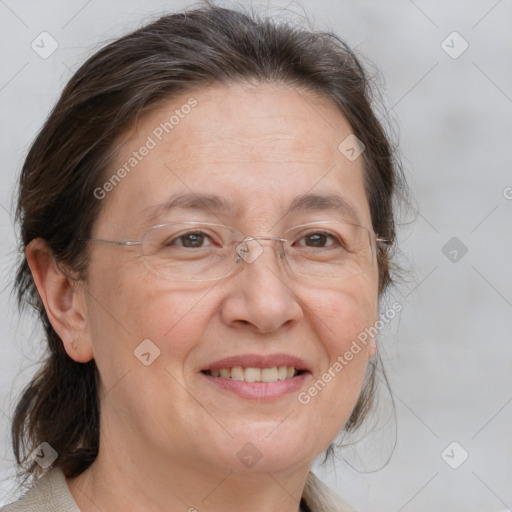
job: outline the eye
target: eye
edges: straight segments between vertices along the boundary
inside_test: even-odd
[[[207,245],[213,245],[213,241],[209,235],[201,231],[195,231],[182,234],[169,238],[162,244],[166,247],[170,247],[175,246],[194,249],[205,247]]]
[[[323,231],[318,231],[316,232],[312,232],[305,235],[300,238],[297,243],[300,246],[304,246],[314,248],[322,248],[341,245],[338,237],[331,233]]]

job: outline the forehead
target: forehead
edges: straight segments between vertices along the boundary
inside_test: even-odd
[[[352,133],[351,127],[331,101],[308,91],[277,84],[254,85],[217,85],[198,91],[182,94],[142,117],[119,141],[116,160],[107,172],[107,179],[131,159],[134,165],[109,194],[103,209],[108,211],[112,230],[122,224],[135,226],[144,220],[146,214],[154,217],[160,206],[178,195],[213,195],[224,197],[232,206],[230,213],[240,220],[245,216],[281,214],[298,198],[308,195],[338,195],[353,206],[364,223],[369,223],[369,214],[363,181],[363,158],[349,161],[337,147]]]

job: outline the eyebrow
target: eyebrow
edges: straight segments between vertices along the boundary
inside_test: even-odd
[[[149,211],[150,215],[149,220],[153,220],[158,217],[161,213],[169,211],[176,208],[193,209],[218,214],[224,214],[233,217],[240,216],[240,209],[233,203],[220,196],[211,194],[188,193],[172,196],[167,202],[145,208],[144,212]],[[293,200],[288,209],[286,214],[309,211],[329,211],[329,210],[343,214],[344,218],[348,218],[356,224],[361,224],[361,220],[358,211],[352,203],[346,198],[337,194],[315,194],[309,193],[297,197]]]
[[[328,194],[324,195],[320,194],[312,194],[310,193],[299,196],[293,200],[289,208],[288,213],[312,210],[323,211],[330,210],[341,213],[357,224],[361,225],[361,219],[357,209],[355,207],[347,198],[337,194]]]
[[[148,207],[142,210],[151,212],[149,220],[152,220],[158,217],[161,213],[169,211],[176,208],[192,209],[206,211],[214,213],[221,213],[236,217],[239,213],[238,208],[232,203],[228,201],[223,197],[211,194],[205,194],[187,193],[172,196],[167,202]]]

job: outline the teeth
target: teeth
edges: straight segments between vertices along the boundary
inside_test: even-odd
[[[265,368],[261,370],[261,380],[264,382],[276,382],[278,379],[278,371],[277,367],[273,367],[271,368]]]
[[[223,368],[215,370],[211,370],[210,374],[214,377],[231,378],[235,380],[250,382],[258,382],[271,383],[291,378],[295,376],[297,372],[293,367],[282,366],[266,368],[259,368],[251,367],[243,368],[239,366],[231,368]]]
[[[261,369],[257,368],[246,368],[244,372],[244,380],[247,382],[254,382],[261,381],[262,379],[262,373]]]
[[[233,367],[231,370],[230,377],[235,380],[243,380],[245,379],[244,374],[244,369],[241,367]]]

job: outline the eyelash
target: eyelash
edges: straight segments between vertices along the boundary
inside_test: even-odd
[[[301,233],[297,238],[292,244],[293,245],[308,238],[318,235],[324,236],[334,242],[320,248],[330,247],[336,245],[344,246],[343,242],[339,238],[338,236],[334,234],[324,230],[313,230],[306,233]],[[164,245],[169,246],[173,245],[176,241],[181,240],[182,241],[187,238],[193,235],[203,236],[213,242],[212,236],[207,233],[203,231],[192,231],[190,232],[184,233],[174,237],[173,239],[167,241]],[[179,247],[186,247],[183,243]]]
[[[306,240],[304,239],[310,238],[316,235],[324,236],[332,241],[332,243],[325,246],[326,247],[330,247],[337,244],[339,245],[343,245],[340,241],[339,237],[332,233],[326,231],[322,231],[316,230],[318,231],[312,231],[300,235],[299,241]]]

